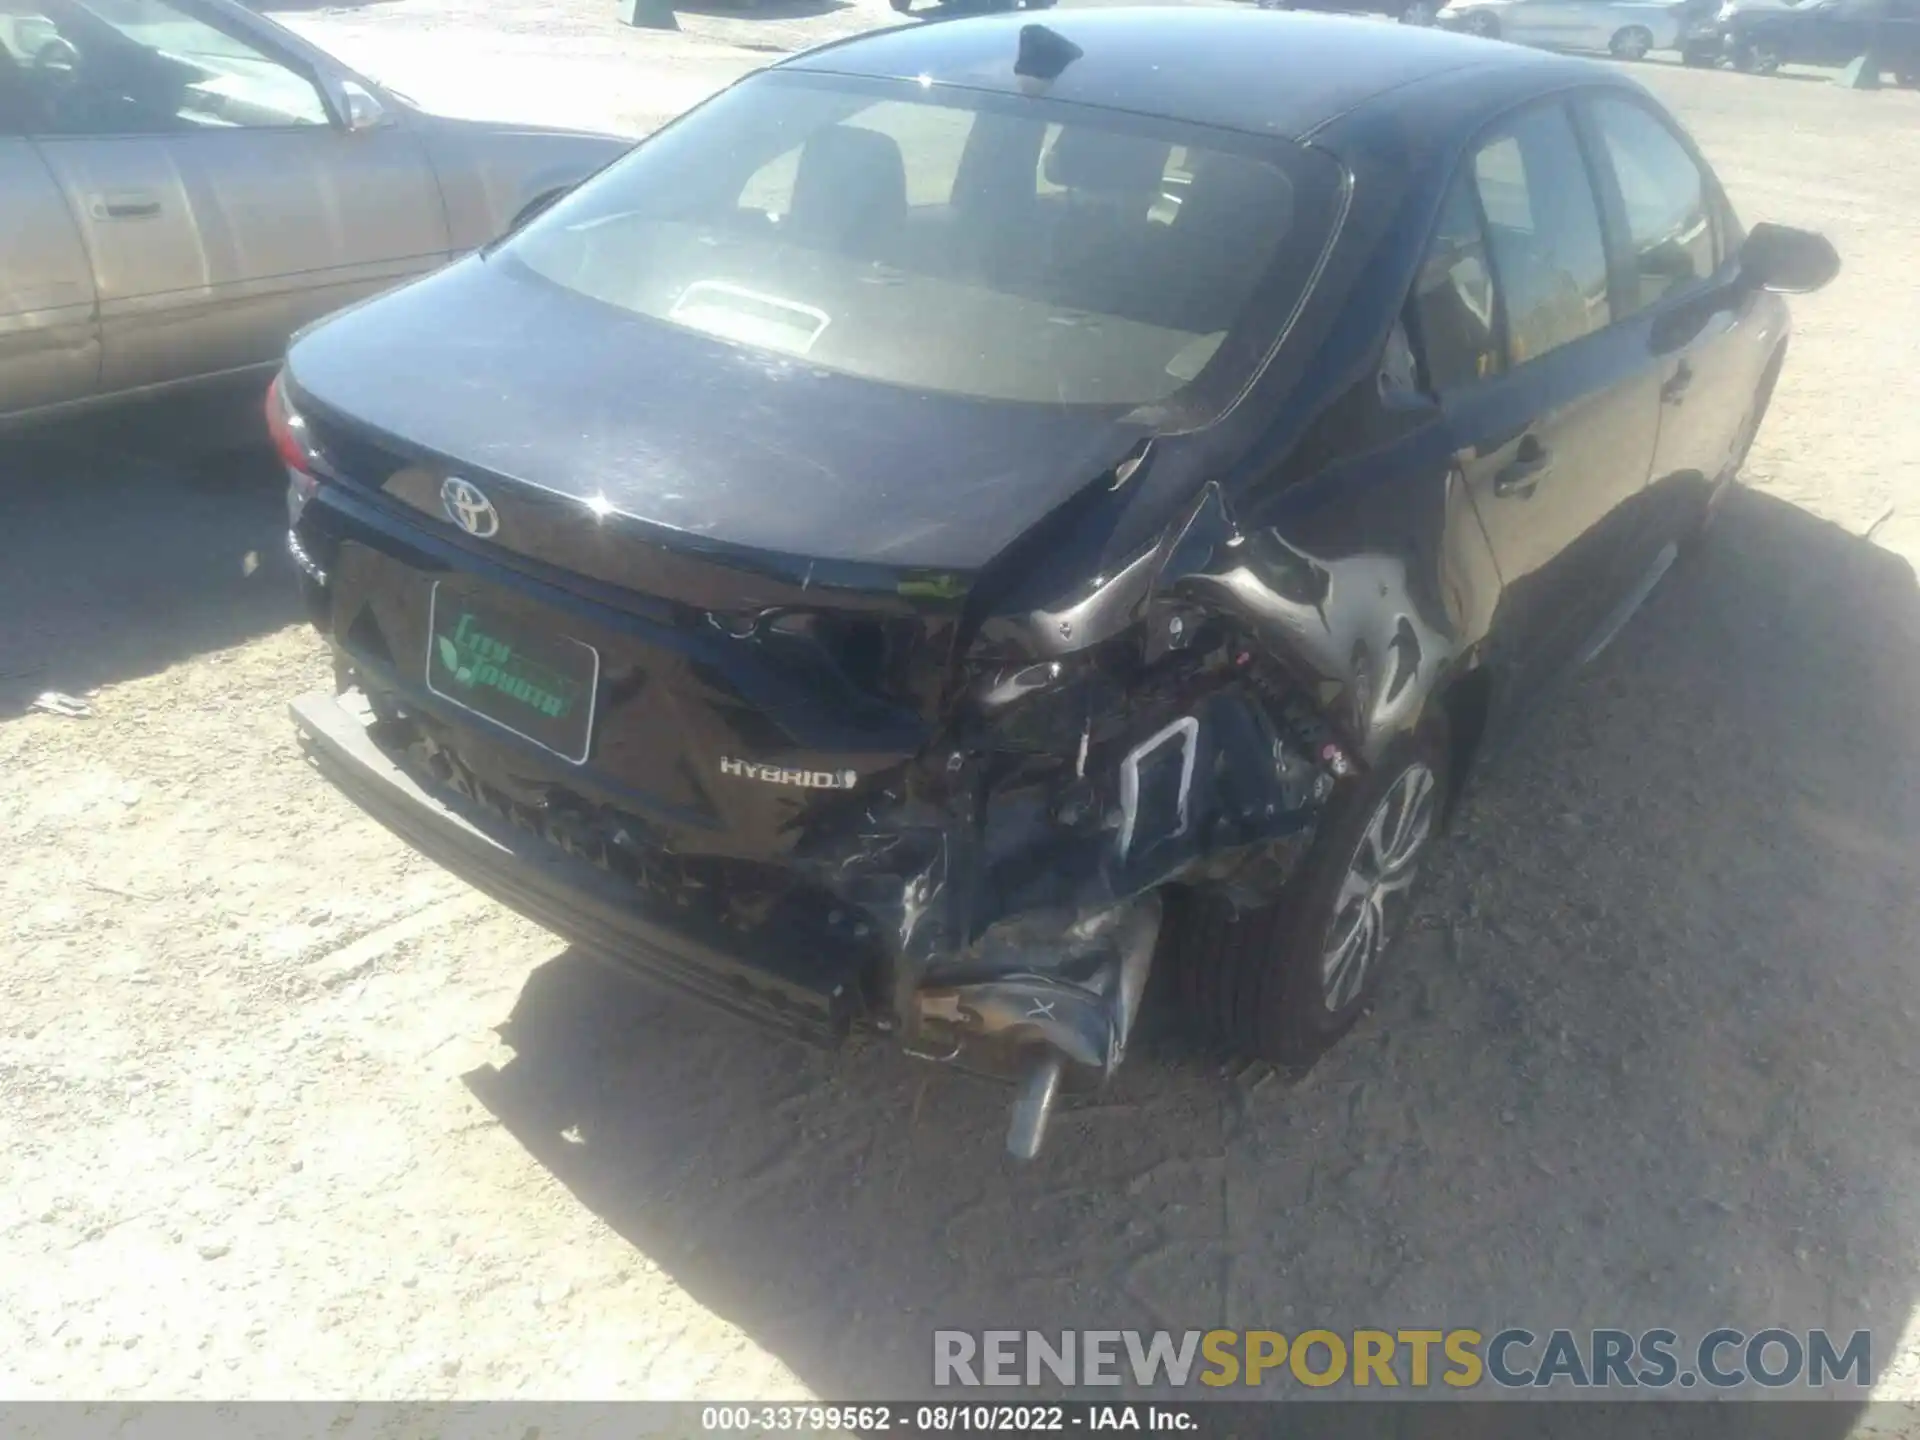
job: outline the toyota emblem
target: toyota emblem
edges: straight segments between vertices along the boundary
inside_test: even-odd
[[[443,481],[440,492],[443,508],[449,519],[473,536],[484,539],[494,536],[499,530],[499,515],[492,503],[474,484],[458,476],[448,476]]]

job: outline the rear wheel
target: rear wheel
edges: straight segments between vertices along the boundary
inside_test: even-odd
[[[1490,11],[1478,10],[1469,13],[1464,19],[1463,27],[1467,33],[1490,39],[1498,38],[1500,31],[1499,19]]]
[[[1176,955],[1189,1006],[1199,1021],[1238,1053],[1290,1066],[1307,1065],[1345,1033],[1361,1015],[1403,920],[1412,888],[1438,829],[1448,781],[1446,740],[1441,726],[1394,743],[1376,766],[1344,785],[1323,813],[1318,835],[1277,904],[1262,910],[1236,912],[1223,901],[1196,895],[1177,914]]]
[[[1646,27],[1636,25],[1624,27],[1613,35],[1609,45],[1610,52],[1615,58],[1631,61],[1643,60],[1653,47],[1653,36]]]
[[[1718,46],[1704,44],[1692,44],[1683,48],[1682,53],[1683,64],[1695,68],[1712,68],[1717,64],[1719,57]]]
[[[1434,22],[1439,7],[1430,0],[1414,0],[1400,12],[1399,23],[1420,26],[1431,26]]]

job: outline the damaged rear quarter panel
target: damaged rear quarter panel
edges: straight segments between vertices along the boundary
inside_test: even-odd
[[[983,1031],[1050,1042],[1083,1065],[1095,1057],[1088,1038],[1106,1024],[1103,1069],[1115,1063],[1126,1039],[1109,998],[1129,972],[1128,928],[1168,882],[1215,888],[1256,906],[1277,900],[1339,780],[1424,724],[1454,682],[1478,665],[1501,583],[1457,470],[1440,406],[1381,386],[1381,357],[1446,178],[1393,137],[1357,146],[1355,181],[1377,199],[1352,217],[1283,349],[1227,417],[1199,432],[1160,434],[1090,498],[1037,564],[1007,582],[1001,605],[966,638],[948,742],[905,783],[926,799],[918,868],[890,868],[888,917],[899,945],[888,1007],[913,1044],[942,1047],[918,1032]]]

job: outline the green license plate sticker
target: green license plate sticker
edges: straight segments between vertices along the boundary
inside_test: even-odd
[[[584,763],[589,748],[599,668],[598,652],[592,646],[500,612],[436,582],[431,596],[425,684],[432,693],[574,763]]]

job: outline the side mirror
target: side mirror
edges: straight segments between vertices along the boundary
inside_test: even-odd
[[[331,83],[330,89],[335,111],[341,125],[348,133],[358,133],[379,128],[390,122],[387,109],[378,98],[360,83],[349,79],[340,79]]]
[[[1840,271],[1840,258],[1831,243],[1819,233],[1763,222],[1752,227],[1740,250],[1741,273],[1762,289],[1779,293],[1798,294],[1819,290],[1833,280]]]

